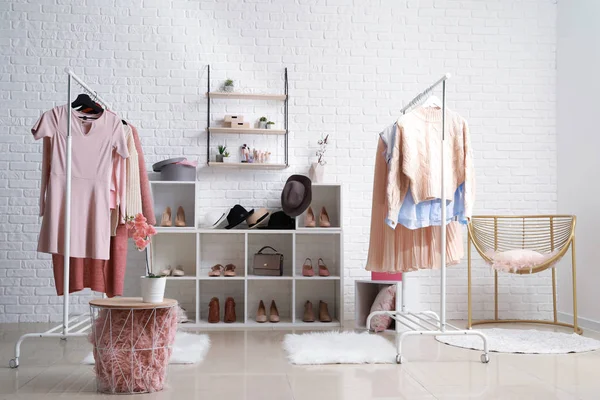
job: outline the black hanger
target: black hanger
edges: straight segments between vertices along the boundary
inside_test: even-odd
[[[85,113],[92,114],[98,114],[103,112],[102,107],[92,100],[89,95],[85,94],[79,94],[77,98],[71,103],[72,108],[76,108],[80,107],[79,110]]]

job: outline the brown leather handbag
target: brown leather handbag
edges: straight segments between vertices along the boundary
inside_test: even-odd
[[[254,254],[253,267],[254,275],[265,276],[283,276],[283,266],[284,256],[275,249],[269,246],[265,246],[258,251],[258,252]],[[270,249],[275,253],[262,253],[266,249]]]

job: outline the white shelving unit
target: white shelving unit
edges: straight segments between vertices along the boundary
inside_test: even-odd
[[[341,327],[343,315],[343,234],[341,223],[342,187],[338,184],[313,184],[313,208],[317,219],[322,205],[326,206],[333,226],[328,228],[303,228],[303,214],[296,219],[297,230],[237,229],[209,229],[199,228],[199,217],[205,213],[197,209],[195,199],[197,195],[195,182],[175,182],[151,181],[158,224],[165,207],[170,206],[174,214],[179,205],[183,205],[186,215],[187,227],[157,227],[158,234],[153,238],[152,253],[154,272],[158,272],[169,265],[174,266],[181,265],[186,275],[182,277],[168,277],[166,295],[179,301],[186,310],[190,321],[184,326],[206,329],[260,328],[264,329]],[[252,268],[253,255],[262,247],[268,244],[284,255],[283,276],[268,277],[254,275]],[[219,299],[222,322],[226,297],[233,297],[236,303],[237,322],[210,324],[207,319],[209,302],[214,296]],[[306,323],[302,321],[304,305],[307,300],[312,302],[317,317],[319,301],[325,301],[333,320],[331,323]],[[254,320],[260,299],[264,302],[268,313],[271,300],[275,300],[281,319],[279,323],[258,323]],[[312,258],[314,271],[318,273],[317,259],[322,257],[330,272],[331,277],[302,277],[302,266],[306,258]],[[237,277],[209,277],[208,273],[214,264],[236,264]]]

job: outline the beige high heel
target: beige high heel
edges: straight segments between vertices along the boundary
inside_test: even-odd
[[[166,208],[162,215],[161,224],[162,227],[171,227],[172,225],[172,214],[171,209],[170,207],[166,207]]]
[[[184,209],[180,206],[179,206],[177,210],[177,212],[175,222],[175,226],[178,227],[185,227],[186,225]]]
[[[305,227],[316,227],[316,222],[314,213],[311,207],[309,207],[306,214],[305,219]]]
[[[319,216],[319,226],[322,227],[331,227],[330,219],[325,207],[322,207],[321,212]]]

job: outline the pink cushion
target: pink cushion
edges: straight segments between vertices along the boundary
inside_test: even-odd
[[[514,249],[516,250],[511,250],[499,252],[494,252],[492,251],[485,254],[492,259],[492,267],[495,269],[507,272],[513,272],[525,269],[530,269],[542,264],[555,255],[557,251],[551,253],[543,254],[533,250],[521,249]]]
[[[374,301],[370,311],[372,312],[377,311],[395,311],[395,305],[396,285],[390,285],[390,286],[383,288],[378,294]],[[370,329],[376,332],[384,331],[391,326],[392,321],[391,317],[384,315],[377,315],[372,318]]]

